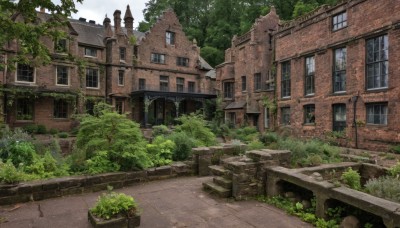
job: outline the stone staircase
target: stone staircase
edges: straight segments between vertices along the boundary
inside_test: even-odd
[[[203,183],[203,188],[207,191],[213,194],[217,195],[222,198],[228,198],[232,196],[232,180],[231,175],[229,170],[225,169],[225,167],[221,165],[213,165],[208,167],[211,173],[214,177],[212,181],[207,182]]]

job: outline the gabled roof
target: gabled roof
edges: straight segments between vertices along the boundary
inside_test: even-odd
[[[199,63],[200,69],[207,70],[211,70],[213,69],[200,55],[199,58]]]
[[[239,109],[243,109],[246,104],[246,101],[239,101],[235,102],[232,102],[225,107],[224,110]]]

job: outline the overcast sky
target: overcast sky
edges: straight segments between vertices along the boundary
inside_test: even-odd
[[[143,20],[143,10],[145,7],[145,3],[149,0],[83,0],[82,4],[76,2],[76,7],[78,11],[76,15],[72,15],[72,18],[77,19],[80,17],[86,18],[87,21],[92,20],[96,21],[96,24],[102,24],[106,14],[111,20],[113,25],[113,14],[116,9],[121,10],[122,14],[122,19],[125,13],[126,7],[129,3],[132,14],[134,18],[134,27],[136,28],[139,22]],[[52,0],[54,3],[59,4],[61,0]],[[121,25],[124,25],[123,20]]]

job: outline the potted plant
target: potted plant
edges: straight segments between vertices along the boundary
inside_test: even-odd
[[[93,208],[89,209],[88,214],[88,218],[93,227],[99,228],[103,227],[112,228],[129,228],[138,227],[140,224],[140,215],[138,209],[137,203],[135,202],[134,198],[125,194],[121,193],[111,192],[112,188],[109,186],[108,192],[101,195]]]

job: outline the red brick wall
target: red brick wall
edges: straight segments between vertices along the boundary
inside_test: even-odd
[[[400,82],[397,76],[400,71],[400,55],[398,51],[400,47],[400,30],[393,25],[400,21],[400,14],[387,13],[400,11],[399,0],[383,0],[379,1],[367,0],[352,0],[326,10],[322,10],[305,20],[300,19],[285,27],[285,24],[276,35],[276,60],[278,64],[277,71],[277,95],[279,107],[291,106],[291,123],[290,127],[295,135],[302,137],[323,137],[326,132],[332,131],[332,105],[340,103],[345,104],[347,113],[346,117],[347,123],[346,135],[350,141],[350,145],[355,146],[355,135],[353,126],[353,103],[350,98],[356,95],[360,96],[356,106],[357,120],[366,123],[366,103],[377,102],[388,102],[388,125],[366,125],[358,128],[359,147],[370,149],[385,149],[387,145],[400,142],[400,122],[396,114],[400,112],[399,102]],[[366,40],[387,33],[389,40],[389,89],[374,91],[367,91],[365,83],[366,79]],[[347,47],[346,92],[339,95],[333,93],[332,78],[334,50],[339,47]],[[304,97],[304,85],[305,57],[310,56],[315,56],[315,95],[310,97]],[[281,62],[291,61],[291,99],[281,99]],[[348,26],[340,30],[333,32],[331,26],[332,16],[346,10],[348,18],[347,20]],[[303,107],[308,104],[315,104],[315,125],[308,126],[304,125]],[[281,114],[278,108],[278,119],[281,120]]]

